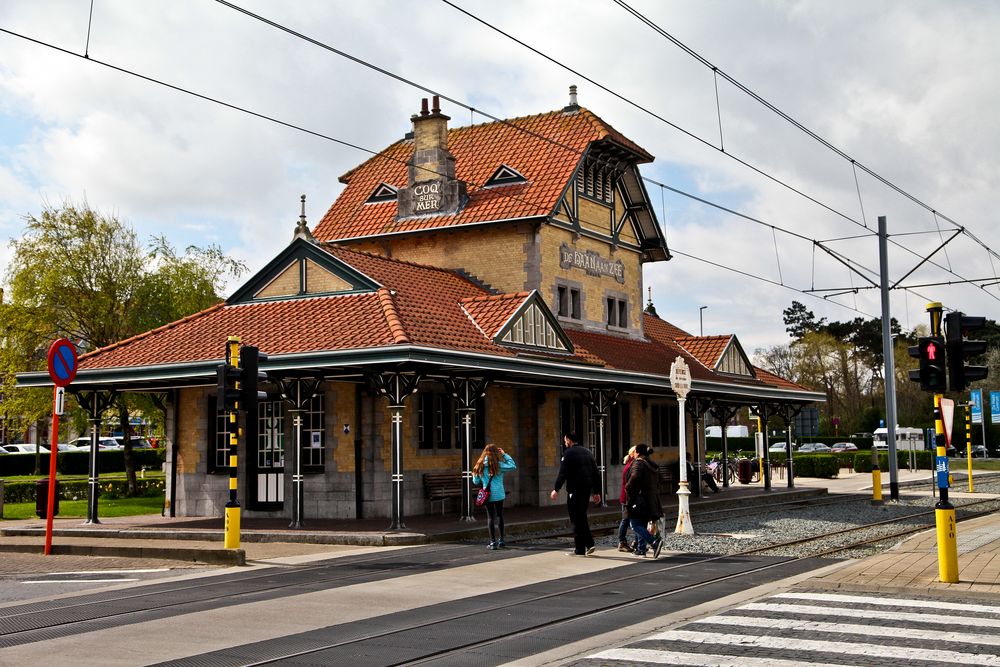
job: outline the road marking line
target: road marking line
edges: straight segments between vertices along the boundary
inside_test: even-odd
[[[775,598],[850,603],[858,603],[877,606],[891,606],[924,608],[938,610],[973,611],[1000,614],[1000,607],[995,606],[946,602],[934,600],[919,600],[895,598],[882,598],[859,596],[821,593],[784,593],[771,596]]]
[[[116,574],[148,573],[170,571],[170,568],[151,568],[147,569],[127,569],[115,570],[79,571],[57,572],[44,573],[48,576],[64,576],[80,574],[91,575]]]
[[[874,609],[869,610],[825,607],[789,604],[783,604],[763,602],[749,604],[739,607],[737,611],[745,610],[760,611],[775,611],[789,613],[858,618],[870,618],[897,621],[902,620],[906,621],[927,622],[937,625],[946,624],[950,625],[975,626],[1000,628],[1000,619],[969,616],[945,615],[930,613],[925,614]]]
[[[650,636],[648,640],[693,642],[705,645],[730,645],[745,648],[752,647],[814,652],[838,653],[848,655],[854,658],[861,656],[920,661],[936,661],[955,664],[970,665],[970,664],[1000,667],[1000,656],[931,649],[875,645],[855,641],[851,642],[842,642],[762,636],[758,637],[748,635],[674,630]]]
[[[130,582],[138,581],[141,579],[135,578],[117,578],[115,579],[76,579],[54,580],[30,580],[22,581],[23,584],[61,584],[84,583],[107,583]]]
[[[679,664],[703,667],[802,667],[803,663],[799,661],[793,661],[770,658],[753,658],[742,656],[733,656],[710,654],[698,654],[645,649],[621,648],[608,650],[589,656],[585,659],[613,660],[630,661],[658,664]],[[828,663],[808,663],[809,667],[844,667]]]
[[[871,625],[833,623],[792,619],[779,619],[732,615],[708,617],[697,622],[704,623],[802,631],[816,631],[837,634],[851,634],[870,635],[872,631]],[[952,632],[936,632],[931,636],[926,629],[904,628],[893,626],[885,629],[895,637],[924,640],[929,639],[940,642],[964,643],[1000,646],[1000,636]]]

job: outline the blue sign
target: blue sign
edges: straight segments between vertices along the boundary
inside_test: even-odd
[[[975,424],[983,424],[983,413],[982,390],[972,390],[970,393],[971,415],[971,422]]]
[[[78,359],[76,349],[69,340],[63,338],[55,341],[50,346],[47,357],[49,375],[56,387],[65,387],[71,383],[76,376]]]
[[[947,456],[936,456],[937,485],[939,489],[945,489],[949,488],[948,480],[949,472],[949,462]]]
[[[1000,391],[990,391],[990,403],[991,423],[995,424],[1000,423]]]

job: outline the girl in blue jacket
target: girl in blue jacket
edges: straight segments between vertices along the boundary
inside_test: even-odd
[[[505,472],[515,470],[517,466],[510,456],[504,453],[503,449],[492,443],[486,445],[481,455],[473,467],[473,483],[489,489],[489,499],[485,504],[489,519],[489,527],[490,541],[488,549],[493,550],[500,548],[505,548],[504,535],[503,504],[505,493],[503,478]]]

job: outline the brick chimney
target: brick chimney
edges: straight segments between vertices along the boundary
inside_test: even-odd
[[[408,186],[398,191],[398,219],[422,215],[445,215],[457,212],[466,201],[466,184],[455,179],[455,158],[448,150],[448,117],[440,112],[438,96],[434,96],[432,109],[428,110],[428,99],[423,99],[420,115],[412,115],[414,149],[413,156],[408,166]]]

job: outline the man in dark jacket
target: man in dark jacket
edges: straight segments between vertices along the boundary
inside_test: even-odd
[[[592,555],[595,550],[594,541],[589,526],[587,514],[589,500],[597,504],[601,503],[600,477],[596,462],[590,450],[580,445],[575,434],[565,434],[564,439],[566,448],[563,454],[558,475],[550,496],[555,501],[559,491],[565,482],[567,489],[567,507],[574,534],[574,555]]]

